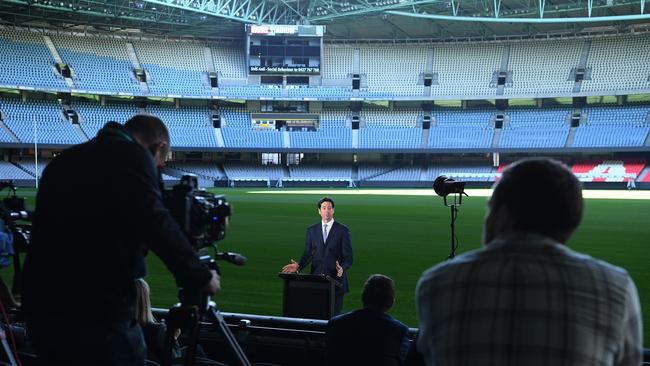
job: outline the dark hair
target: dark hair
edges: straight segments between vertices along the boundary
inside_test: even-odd
[[[148,147],[165,141],[169,146],[170,141],[169,133],[163,121],[157,117],[149,114],[137,114],[127,121],[124,126],[130,133],[137,137],[140,142]]]
[[[500,181],[495,185],[493,193],[489,203],[491,210],[504,205],[509,212],[512,227],[516,230],[538,233],[555,239],[562,242],[566,241],[578,226],[582,217],[583,208],[582,189],[581,184],[572,172],[560,162],[546,158],[531,158],[517,161],[504,171]]]
[[[335,206],[333,199],[329,197],[323,197],[318,201],[317,208],[321,208],[322,203],[326,202],[330,202],[333,209]]]
[[[379,310],[386,313],[393,305],[395,297],[395,283],[391,278],[380,274],[374,274],[368,278],[364,285],[362,295],[362,302],[364,307]]]

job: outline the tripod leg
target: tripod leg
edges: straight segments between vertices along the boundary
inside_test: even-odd
[[[187,307],[174,307],[170,309],[167,318],[167,330],[165,335],[165,339],[163,347],[163,353],[164,357],[161,361],[161,366],[172,366],[174,359],[173,350],[176,344],[174,334],[177,329],[184,329],[188,342],[184,357],[184,365],[191,366],[194,362],[196,346],[198,342],[199,320],[199,313],[196,307],[189,306]]]
[[[226,339],[239,365],[244,366],[251,366],[250,362],[233,334],[228,327],[223,317],[219,311],[213,307],[209,307],[207,314],[212,323],[218,326],[220,330]]]
[[[1,342],[10,365],[14,366],[18,365],[15,360],[13,351],[9,345],[6,339],[6,335],[5,331],[0,328],[0,336]],[[7,329],[7,332],[11,331],[11,329]]]

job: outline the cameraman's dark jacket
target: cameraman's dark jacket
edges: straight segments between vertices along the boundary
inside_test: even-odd
[[[37,196],[32,237],[24,267],[23,305],[28,317],[46,318],[51,316],[100,319],[106,321],[131,319],[133,315],[134,292],[133,280],[146,274],[145,256],[148,248],[156,253],[174,275],[179,286],[197,288],[208,283],[212,275],[199,261],[195,253],[163,203],[158,175],[151,154],[134,140],[132,136],[119,124],[113,123],[100,131],[97,137],[88,142],[70,148],[51,161],[44,171]]]

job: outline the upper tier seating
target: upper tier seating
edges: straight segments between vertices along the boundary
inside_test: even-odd
[[[328,44],[323,44],[322,68],[321,72],[323,79],[343,79],[348,78],[350,74],[352,74],[354,54],[354,48],[346,45]]]
[[[360,72],[367,75],[367,91],[362,93],[363,96],[374,97],[407,96],[422,96],[424,91],[423,84],[418,85],[419,75],[425,71],[426,61],[426,48],[417,46],[402,46],[398,47],[390,46],[365,45],[359,46],[360,52]]]
[[[637,91],[650,89],[650,65],[647,61],[650,53],[650,37],[646,35],[606,38],[597,38],[592,40],[591,48],[586,67],[592,68],[591,79],[582,81],[582,91],[589,92],[609,90],[626,91]]]
[[[186,42],[162,43],[155,41],[140,41],[132,43],[141,64],[148,74],[147,83],[151,93],[166,95],[170,94],[193,95],[210,94],[210,89],[206,75],[207,69],[205,64],[204,49],[197,43]]]
[[[51,38],[63,61],[70,66],[73,73],[73,79],[77,88],[95,92],[140,94],[143,93],[133,72],[133,66],[129,58],[125,42],[120,40],[97,37],[67,36],[52,35]]]
[[[489,98],[497,94],[495,72],[501,70],[502,61],[513,77],[508,77],[503,91],[506,97],[527,96],[571,96],[575,85],[571,70],[579,65],[582,56],[586,57],[586,79],[581,82],[580,93],[606,95],[650,92],[650,65],[646,59],[650,51],[650,35],[644,34],[587,39],[583,38],[560,40],[525,40],[507,43],[461,43],[455,44],[394,43],[324,44],[322,62],[322,86],[284,90],[280,87],[267,88],[249,85],[244,44],[240,41],[210,43],[169,40],[132,40],[113,38],[92,34],[68,34],[2,29],[0,33],[0,60],[4,66],[0,71],[0,85],[33,87],[40,90],[77,90],[92,93],[197,97],[207,99],[213,94],[207,74],[213,66],[219,77],[219,95],[230,98],[249,99],[290,97],[299,98],[347,99],[352,97],[351,81],[357,49],[359,57],[359,73],[364,75],[359,97],[387,99],[407,97],[411,98],[458,99]],[[70,65],[74,87],[70,87],[56,71],[54,57],[45,43],[44,36],[49,36],[64,64]],[[129,55],[128,42],[133,45],[136,57],[148,76],[147,85],[140,85],[134,73],[134,62]],[[423,72],[434,73],[429,95],[423,84]],[[581,55],[589,41],[591,46],[588,54]],[[427,67],[427,58],[431,52],[433,58]],[[250,84],[258,84],[253,77]]]
[[[569,78],[571,69],[578,65],[582,48],[583,42],[577,40],[563,41],[552,40],[554,41],[536,41],[516,43],[511,44],[510,49],[508,69],[512,71],[512,87],[504,88],[504,95],[515,95],[562,94],[572,92],[575,81]]]
[[[438,85],[431,85],[432,95],[437,96],[460,96],[483,95],[496,95],[496,88],[489,88],[493,73],[498,70],[501,62],[502,47],[495,44],[469,44],[465,45],[439,45],[434,47],[433,64],[433,72],[438,74]]]
[[[15,86],[32,86],[41,89],[66,89],[67,85],[64,80],[57,72],[55,66],[55,62],[50,52],[46,46],[41,35],[30,32],[21,32],[4,30],[0,32],[0,63],[3,65],[0,68],[0,85]]]
[[[231,44],[212,44],[210,47],[215,68],[217,73],[218,73],[225,78],[246,79],[247,75],[244,45],[238,44],[237,45]]]

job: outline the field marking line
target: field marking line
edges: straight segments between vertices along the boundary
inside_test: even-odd
[[[343,189],[339,190],[323,189],[311,189],[309,190],[262,190],[248,191],[245,193],[258,194],[293,194],[316,195],[330,195],[334,196],[347,195],[384,195],[407,196],[437,196],[431,189],[371,189],[349,190]],[[650,191],[644,190],[583,190],[583,197],[590,199],[613,199],[636,200],[650,200]],[[489,197],[492,193],[492,189],[467,189],[466,192],[470,197]]]

